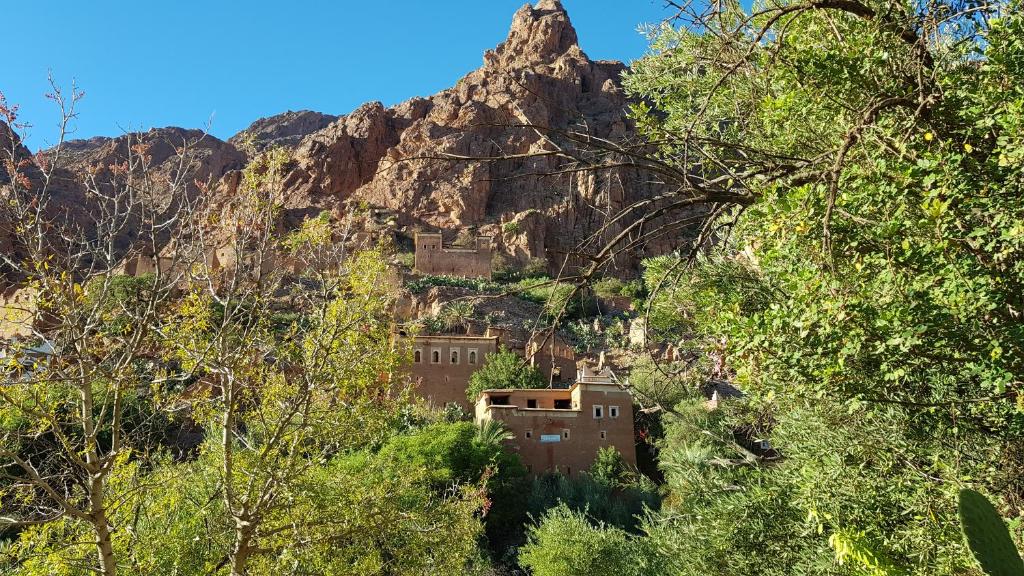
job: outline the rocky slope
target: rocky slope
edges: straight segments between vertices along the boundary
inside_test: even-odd
[[[461,227],[476,227],[499,238],[499,248],[519,259],[546,256],[553,269],[582,241],[602,228],[609,214],[631,202],[656,192],[645,176],[627,168],[599,173],[564,173],[564,162],[551,155],[528,156],[552,149],[538,130],[515,127],[527,124],[555,130],[584,129],[601,138],[622,139],[633,133],[619,79],[625,68],[622,63],[590,60],[578,45],[577,35],[564,9],[558,0],[546,0],[517,10],[507,40],[484,55],[484,66],[461,79],[454,87],[428,98],[416,98],[389,109],[378,103],[369,103],[304,139],[295,151],[296,166],[289,178],[289,206],[295,214],[309,213],[311,207],[332,209],[353,196],[399,213],[401,225],[454,232]],[[492,162],[436,160],[449,155],[478,158],[501,156],[518,158]],[[625,258],[622,266],[635,265],[635,258]],[[607,238],[619,229],[612,228],[599,235]],[[501,227],[514,219],[519,225]]]
[[[228,142],[240,150],[259,152],[271,147],[276,146],[293,149],[299,145],[303,138],[328,126],[339,117],[308,110],[294,112],[290,111],[258,120],[242,131],[228,139]]]
[[[535,6],[527,4],[515,13],[507,40],[484,54],[482,66],[459,80],[455,86],[427,98],[415,98],[389,109],[378,102],[365,104],[346,116],[335,117],[309,111],[291,112],[260,120],[226,142],[192,129],[164,128],[117,138],[97,138],[65,144],[67,202],[85,206],[74,194],[88,174],[122,163],[132,145],[142,143],[151,159],[158,195],[165,207],[175,204],[175,194],[198,193],[195,185],[176,191],[159,187],[180,170],[173,152],[188,141],[196,153],[190,181],[216,181],[211,202],[225,205],[237,193],[238,171],[248,161],[240,146],[252,154],[275,144],[291,149],[294,158],[288,175],[283,227],[298,225],[304,217],[326,210],[340,212],[353,200],[372,204],[397,215],[397,227],[409,236],[417,229],[441,230],[450,239],[461,229],[472,228],[496,238],[497,249],[515,262],[544,257],[555,274],[570,255],[572,263],[584,262],[598,242],[620,232],[622,224],[608,225],[608,218],[626,205],[659,192],[655,179],[632,168],[615,168],[598,172],[571,170],[564,160],[550,153],[553,145],[545,136],[572,129],[610,140],[629,139],[636,129],[627,116],[628,103],[620,85],[623,63],[590,60],[582,50],[568,15],[558,0],[542,0]],[[647,246],[617,260],[619,272],[630,273],[644,250],[657,252],[661,247]]]

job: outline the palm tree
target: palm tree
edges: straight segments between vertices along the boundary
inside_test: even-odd
[[[473,303],[467,300],[460,300],[448,303],[440,314],[441,319],[447,330],[451,332],[460,327],[466,330],[467,335],[471,328],[471,323],[475,314],[475,307]]]
[[[480,444],[486,446],[490,445],[495,446],[500,446],[503,442],[514,438],[514,434],[506,428],[502,422],[491,419],[481,421],[478,425],[476,440]]]

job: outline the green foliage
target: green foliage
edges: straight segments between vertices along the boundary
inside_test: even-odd
[[[590,476],[600,483],[610,486],[618,486],[624,479],[627,473],[626,465],[620,452],[613,446],[607,446],[599,449],[594,461],[589,471]]]
[[[466,394],[471,404],[475,403],[482,391],[490,389],[534,389],[547,387],[547,383],[541,373],[534,367],[526,363],[524,359],[511,351],[503,348],[497,352],[486,355],[483,366],[471,374]]]
[[[440,275],[427,275],[408,281],[404,287],[414,294],[420,294],[435,286],[464,288],[480,292],[498,292],[503,290],[502,286],[495,282],[489,280],[477,278],[467,278],[454,276]]]
[[[638,531],[641,518],[646,510],[657,510],[660,506],[660,499],[656,488],[645,478],[626,473],[624,469],[610,471],[617,474],[613,478],[582,474],[572,477],[559,474],[546,474],[533,479],[526,509],[530,517],[537,518],[550,509],[561,504],[576,512],[585,512],[591,519],[631,532]]]
[[[515,221],[509,221],[502,225],[502,230],[504,234],[514,235],[519,233],[521,229],[519,222]]]
[[[546,276],[547,272],[547,263],[546,259],[538,257],[530,257],[525,264],[521,266],[517,266],[500,253],[495,253],[492,259],[492,270],[495,281],[503,283],[512,283],[521,281],[525,279],[542,278]]]
[[[135,320],[155,296],[154,289],[159,285],[154,274],[144,274],[136,276],[117,275],[95,279],[85,287],[86,305],[97,307],[105,324],[100,328],[105,334],[116,335],[124,335],[131,332]]]
[[[516,457],[504,451],[500,440],[502,431],[491,428],[484,434],[480,427],[470,422],[434,423],[414,433],[394,437],[385,444],[380,453],[380,458],[399,463],[405,468],[422,469],[432,485],[442,489],[451,484],[477,483],[482,479],[486,470],[492,467],[500,474],[507,476],[517,476],[523,473]]]
[[[1021,576],[1024,572],[1024,563],[999,513],[988,499],[976,491],[968,489],[962,489],[959,494],[958,509],[961,525],[972,552],[987,575],[992,576]]]
[[[701,402],[665,386],[666,434],[660,453],[669,491],[665,513],[646,525],[655,547],[687,562],[672,563],[671,574],[845,574],[860,568],[920,575],[970,573],[974,562],[955,529],[955,488],[967,480],[1017,502],[1022,493],[998,471],[1019,466],[1013,445],[1024,429],[1019,397],[1024,351],[1019,313],[1024,284],[1024,197],[1021,193],[1024,113],[1023,16],[1014,2],[977,7],[986,16],[964,13],[957,3],[918,4],[869,2],[758,4],[750,15],[736,3],[717,5],[701,21],[652,29],[652,55],[633,65],[626,87],[640,103],[633,109],[641,129],[660,142],[658,159],[688,173],[706,169],[682,163],[697,149],[718,168],[701,176],[723,184],[712,191],[735,199],[709,226],[721,231],[716,248],[693,261],[670,255],[645,261],[644,279],[652,333],[672,341],[688,337],[706,350],[705,377],[726,371],[748,397],[747,404],[706,414]],[[768,438],[782,457],[768,465],[743,446],[748,438]],[[840,566],[831,559],[838,550],[852,561]],[[907,41],[928,29],[929,42]],[[673,381],[653,378],[656,389]]]
[[[851,560],[860,565],[868,576],[899,576],[905,572],[901,569],[894,567],[886,558],[881,556],[866,542],[862,533],[858,533],[846,531],[836,531],[829,538],[828,543],[835,551],[837,562],[842,565]]]
[[[525,300],[539,304],[544,305],[543,314],[546,319],[553,320],[557,318],[564,319],[578,318],[591,312],[594,308],[593,301],[571,284],[555,281],[545,277],[535,277],[522,280],[514,286],[515,293]]]
[[[622,530],[601,524],[593,525],[584,512],[574,512],[563,504],[554,508],[545,515],[538,526],[531,528],[529,535],[529,542],[520,552],[520,563],[536,576],[637,576],[658,573],[650,560],[653,554],[644,549],[643,541],[634,539]]]
[[[330,244],[332,240],[332,229],[331,212],[324,210],[314,218],[304,220],[298,229],[291,233],[283,240],[282,244],[291,254],[296,255],[308,250],[321,248]]]
[[[593,291],[598,297],[605,298],[612,298],[622,296],[634,297],[637,292],[637,284],[630,283],[628,284],[615,277],[605,277],[593,283],[591,287]]]
[[[395,258],[399,265],[408,270],[412,269],[415,263],[415,256],[414,252],[401,252],[396,254]]]

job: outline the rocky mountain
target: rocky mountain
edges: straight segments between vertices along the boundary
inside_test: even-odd
[[[64,158],[61,164],[75,174],[77,180],[81,181],[88,174],[106,170],[129,159],[130,147],[136,148],[130,152],[145,150],[157,193],[169,193],[161,183],[166,182],[179,170],[178,150],[187,147],[193,165],[189,167],[190,180],[218,182],[229,171],[243,169],[247,158],[232,145],[200,130],[171,127],[167,127],[120,136],[116,138],[98,137],[86,140],[72,140],[63,144],[61,151]],[[161,202],[169,205],[174,199],[166,196]],[[52,156],[55,150],[44,151],[44,155]],[[190,193],[196,190],[194,186],[189,189]]]
[[[228,139],[229,143],[241,150],[251,149],[257,153],[273,146],[278,146],[290,149],[296,148],[303,138],[328,126],[339,117],[308,110],[303,110],[295,112],[291,111],[258,120],[242,131]]]
[[[648,177],[629,168],[587,173],[565,172],[565,161],[544,153],[552,149],[544,137],[545,130],[583,130],[595,136],[614,140],[629,137],[635,130],[627,116],[627,101],[620,85],[623,63],[590,60],[580,47],[568,15],[559,0],[543,0],[535,6],[527,5],[515,13],[508,38],[483,56],[483,66],[460,79],[454,87],[427,98],[415,98],[389,109],[375,102],[363,106],[302,140],[295,152],[295,168],[288,179],[289,207],[295,215],[336,206],[352,197],[393,210],[406,228],[440,229],[452,235],[460,228],[475,227],[498,238],[499,249],[516,258],[546,257],[553,269],[591,235],[607,238],[619,230],[618,225],[602,231],[608,217],[622,207],[657,190]],[[515,157],[492,162],[438,159],[446,157]],[[635,265],[635,259],[625,258],[622,266]],[[514,220],[517,226],[502,226]]]
[[[174,151],[187,142],[196,154],[190,181],[216,181],[211,202],[224,204],[237,193],[238,172],[248,161],[243,146],[252,154],[278,144],[294,155],[286,181],[285,227],[298,225],[307,216],[326,210],[339,212],[354,199],[396,214],[398,231],[410,237],[415,230],[440,230],[450,239],[466,228],[495,237],[497,250],[515,262],[544,257],[555,274],[568,258],[570,264],[585,262],[596,245],[620,232],[625,222],[609,223],[609,216],[635,201],[658,193],[656,179],[633,168],[617,167],[599,171],[577,171],[553,151],[553,136],[570,130],[613,141],[634,137],[635,127],[627,116],[628,103],[619,79],[626,68],[621,62],[591,60],[580,47],[568,14],[558,0],[541,0],[535,5],[527,4],[515,13],[507,40],[483,54],[483,66],[460,79],[455,86],[427,98],[415,98],[390,108],[376,102],[365,104],[346,116],[336,117],[309,111],[290,112],[259,120],[226,142],[198,131],[170,127],[120,137],[70,141],[63,147],[68,190],[81,190],[80,182],[90,174],[122,163],[132,145],[144,145],[165,207],[175,204],[174,194],[198,192],[193,184],[183,191],[160,190],[159,185],[180,171]],[[643,246],[615,262],[622,272],[633,270],[643,251],[659,250],[657,246]]]

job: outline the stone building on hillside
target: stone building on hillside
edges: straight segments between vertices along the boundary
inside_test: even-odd
[[[556,333],[549,331],[539,331],[532,334],[525,346],[524,354],[530,363],[540,371],[549,384],[571,382],[576,375],[577,369],[577,360],[574,348]]]
[[[414,268],[419,274],[434,275],[444,275],[490,279],[492,275],[492,243],[490,237],[477,237],[473,248],[444,247],[441,233],[417,233],[414,239],[415,245]]]
[[[501,421],[515,437],[508,442],[531,473],[558,472],[571,476],[590,469],[600,448],[613,445],[629,465],[636,465],[632,396],[613,382],[610,371],[597,371],[585,366],[578,374],[576,383],[569,389],[509,390],[487,390],[481,394],[475,405],[475,420],[479,423],[485,420]]]
[[[450,404],[457,404],[468,412],[472,407],[466,395],[471,374],[483,365],[486,355],[494,353],[498,350],[498,338],[491,336],[419,335],[412,337],[412,362],[408,368],[414,383],[416,392],[430,404],[436,407],[444,407]]]

